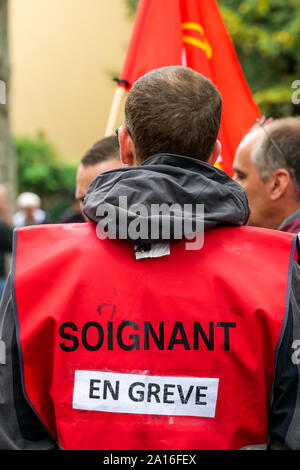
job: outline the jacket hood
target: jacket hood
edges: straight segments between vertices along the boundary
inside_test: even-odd
[[[111,232],[112,238],[124,239],[137,245],[162,241],[174,242],[186,237],[176,235],[174,227],[178,219],[178,212],[168,214],[171,228],[168,237],[163,231],[164,216],[157,216],[152,210],[155,205],[167,204],[169,206],[176,204],[179,209],[187,206],[187,214],[194,224],[194,232],[199,218],[198,207],[203,204],[204,212],[204,219],[202,227],[206,230],[219,226],[230,225],[237,226],[246,225],[250,215],[249,207],[246,195],[242,187],[228,176],[225,172],[199,160],[174,154],[158,154],[148,158],[141,166],[126,167],[105,172],[99,175],[89,186],[84,202],[83,210],[87,217],[102,227],[106,226],[106,231]],[[146,223],[149,229],[138,235],[136,229],[133,236],[129,230],[124,236],[124,223],[128,230],[131,223],[137,225],[137,213],[139,213],[139,223]],[[159,224],[159,236],[154,238],[150,228],[152,223]],[[114,223],[116,229],[109,228],[108,220]]]

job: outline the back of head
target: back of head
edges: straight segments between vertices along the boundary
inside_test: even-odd
[[[300,117],[289,117],[276,120],[266,126],[263,136],[253,150],[251,157],[262,180],[266,181],[272,173],[278,169],[283,168],[288,171],[294,184],[297,198],[300,202]]]
[[[81,163],[85,166],[92,166],[107,161],[111,159],[120,159],[119,148],[119,144],[117,136],[112,136],[106,137],[95,143],[86,153],[82,158]]]
[[[212,82],[200,74],[187,67],[172,66],[153,70],[139,79],[133,86],[128,95],[125,107],[125,123],[134,141],[137,157],[140,162],[157,153],[167,153],[183,155],[205,161],[209,158],[217,138],[221,121],[222,101],[220,94]]]

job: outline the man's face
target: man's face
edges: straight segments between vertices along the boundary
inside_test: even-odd
[[[77,171],[76,184],[76,199],[80,200],[82,204],[88,188],[94,179],[101,173],[111,170],[123,167],[122,162],[115,158],[98,164],[92,165],[87,165],[80,164]]]
[[[30,206],[26,206],[23,210],[23,211],[25,214],[27,220],[35,219],[34,218],[34,214],[37,208],[38,207]]]
[[[261,179],[256,168],[251,159],[251,153],[257,141],[257,136],[252,135],[250,138],[246,138],[240,145],[236,153],[233,165],[234,173],[233,179],[239,183],[244,189],[247,195],[251,212],[251,214],[248,225],[267,228],[269,216],[271,209],[271,202],[268,195],[268,185],[264,182]]]

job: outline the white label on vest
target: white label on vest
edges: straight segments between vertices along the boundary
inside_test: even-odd
[[[86,370],[76,370],[73,395],[73,408],[83,410],[98,411],[116,413],[126,413],[187,416],[208,417],[213,418],[215,414],[219,382],[219,378],[169,377],[140,375],[134,374],[114,373]]]

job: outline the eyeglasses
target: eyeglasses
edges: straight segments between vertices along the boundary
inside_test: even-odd
[[[126,128],[127,130],[129,135],[133,141],[133,138],[131,133],[129,129],[128,128],[127,126]],[[117,137],[118,137],[119,129],[118,127],[115,131]]]
[[[264,132],[272,144],[281,155],[286,162],[287,160],[287,159],[284,152],[283,152],[274,139],[267,131],[264,126],[265,122],[263,123],[262,124],[259,118],[257,118],[256,121],[260,127]]]

